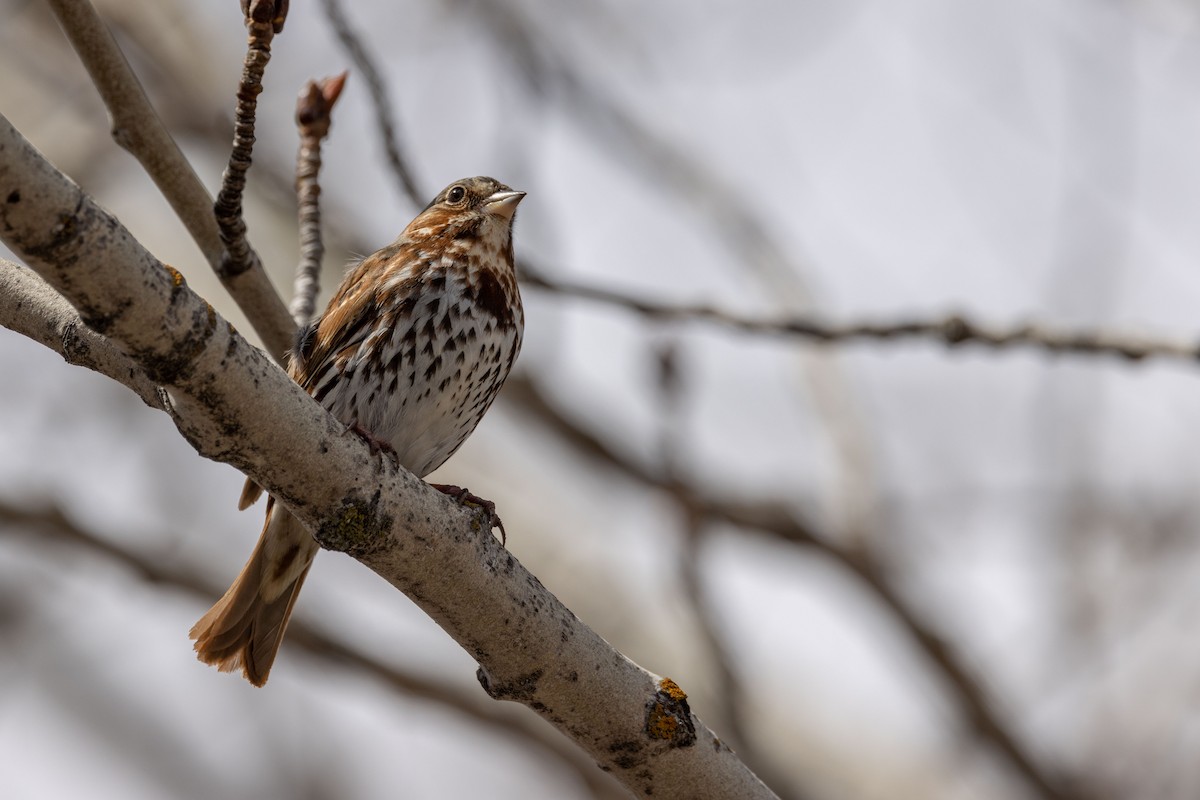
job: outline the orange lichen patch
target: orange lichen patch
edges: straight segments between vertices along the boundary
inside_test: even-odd
[[[166,271],[171,277],[174,288],[179,288],[185,285],[186,283],[184,276],[177,270],[171,266],[164,264],[163,266]]]
[[[695,728],[687,701],[687,695],[675,682],[667,678],[662,678],[659,683],[658,690],[647,707],[646,734],[652,738],[668,741],[672,747],[685,747],[693,745],[696,739]]]
[[[672,680],[668,678],[662,678],[659,684],[659,691],[665,694],[677,702],[679,702],[687,699],[687,694]]]
[[[651,708],[647,722],[647,732],[650,737],[658,739],[669,740],[673,739],[679,726],[679,720],[674,716],[660,703],[655,703]]]

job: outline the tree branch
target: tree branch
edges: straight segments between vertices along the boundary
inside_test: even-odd
[[[82,323],[75,308],[35,273],[20,265],[0,258],[0,321],[6,327],[44,345],[61,355],[67,363],[84,367],[107,376],[128,387],[148,406],[161,410],[166,407],[158,386],[148,379],[142,369],[109,341]]]
[[[48,0],[58,21],[89,73],[110,114],[114,141],[137,159],[181,220],[207,260],[274,358],[281,362],[294,337],[294,329],[286,309],[262,267],[256,260],[254,267],[235,274],[223,269],[225,253],[213,211],[213,200],[162,123],[121,51],[91,3],[86,0]]]
[[[0,237],[73,304],[87,325],[108,337],[166,391],[174,424],[201,455],[239,467],[309,527],[322,547],[350,554],[406,594],[480,663],[479,679],[490,696],[524,703],[570,737],[633,792],[667,798],[771,798],[772,792],[689,710],[685,693],[671,680],[657,677],[628,660],[578,619],[490,535],[483,520],[388,460],[373,456],[364,442],[330,415],[187,287],[179,273],[154,261],[122,226],[50,165],[10,124],[0,117]]]
[[[627,292],[552,279],[539,271],[526,268],[522,275],[525,284],[548,292],[619,308],[657,322],[702,322],[722,325],[736,331],[750,334],[804,339],[823,344],[862,340],[888,342],[915,339],[939,342],[951,347],[972,343],[999,349],[1021,346],[1061,355],[1115,356],[1128,361],[1155,359],[1195,363],[1200,362],[1200,339],[1192,341],[1139,336],[1096,329],[1067,329],[1039,323],[1025,323],[1006,326],[978,323],[955,313],[940,319],[914,319],[891,322],[831,323],[808,313],[775,320],[753,315],[739,314],[705,304],[685,305],[647,300]]]
[[[297,267],[292,299],[289,310],[297,326],[307,325],[314,315],[320,283],[320,270],[324,254],[324,247],[320,225],[320,192],[321,145],[330,130],[332,109],[342,91],[347,75],[344,71],[338,76],[307,82],[297,101],[296,119],[300,137],[300,145],[297,157],[296,182],[300,239],[300,257]]]
[[[288,6],[287,0],[243,0],[242,7],[249,35],[242,75],[239,83],[235,113],[235,135],[228,163],[214,207],[219,233],[226,250],[220,273],[234,275],[261,268],[261,261],[247,241],[242,202],[248,169],[251,165],[255,132],[257,97],[262,91],[262,80],[270,55],[270,45],[275,34],[282,30]]]

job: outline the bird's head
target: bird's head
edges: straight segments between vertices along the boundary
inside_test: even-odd
[[[456,240],[473,240],[488,241],[505,250],[509,246],[513,221],[517,206],[524,197],[526,192],[513,190],[490,177],[473,177],[456,181],[444,189],[409,225],[405,232],[408,237],[416,239],[447,237]]]

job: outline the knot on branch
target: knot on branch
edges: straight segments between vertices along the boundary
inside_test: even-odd
[[[361,559],[386,547],[386,540],[393,524],[392,518],[380,510],[379,505],[381,494],[377,489],[370,499],[352,495],[344,499],[342,507],[333,518],[322,523],[314,535],[319,545],[325,549],[345,553],[357,559]]]
[[[646,733],[653,739],[666,740],[671,747],[691,747],[696,741],[695,726],[685,692],[675,682],[668,678],[660,679],[658,690],[647,705]]]
[[[944,320],[941,326],[941,333],[945,342],[950,345],[957,345],[974,338],[975,334],[967,320],[960,315],[954,314]]]
[[[505,683],[498,683],[481,667],[477,672],[477,678],[485,692],[495,700],[511,700],[525,704],[535,710],[539,710],[544,705],[532,700],[538,690],[538,683],[545,673],[541,668],[519,676],[513,680]]]

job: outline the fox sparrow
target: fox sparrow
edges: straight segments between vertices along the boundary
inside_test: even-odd
[[[406,228],[396,241],[351,268],[320,317],[300,332],[289,365],[289,374],[329,411],[421,478],[449,459],[477,425],[507,377],[521,345],[524,315],[516,280],[511,234],[516,207],[525,195],[484,176],[457,181],[439,194]],[[301,523],[269,497],[263,531],[251,557],[228,591],[190,630],[199,659],[224,671],[242,670],[248,681],[259,687],[266,682],[298,593],[319,547]],[[262,489],[248,480],[239,505],[244,509],[257,500]],[[438,486],[444,492],[492,506],[457,487]]]

